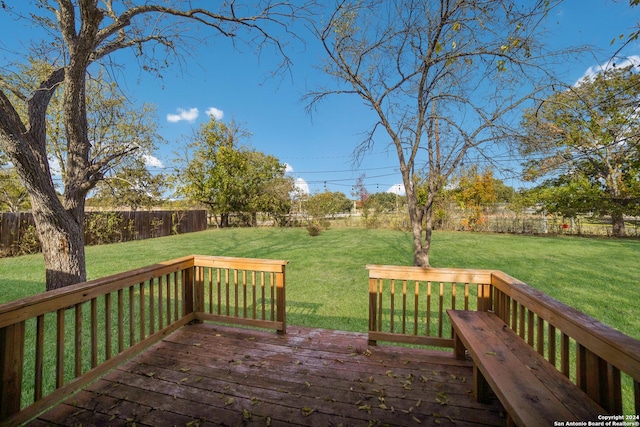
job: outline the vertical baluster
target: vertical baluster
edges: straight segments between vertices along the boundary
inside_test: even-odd
[[[174,287],[174,322],[178,320],[180,311],[179,302],[180,301],[179,290],[178,272],[174,272],[173,289]]]
[[[79,377],[82,373],[82,327],[83,323],[82,314],[82,303],[75,304],[75,319],[74,323],[75,339],[74,372],[74,377]]]
[[[43,386],[44,346],[44,330],[45,315],[40,315],[37,317],[36,328],[35,369],[34,401],[37,401],[41,399],[43,395]]]
[[[603,360],[606,365],[605,371],[606,377],[605,384],[606,382],[606,395],[602,396],[602,400],[604,404],[600,405],[613,414],[623,414],[622,406],[622,386],[621,373],[619,369]]]
[[[515,304],[515,301],[505,294],[503,294],[505,299],[505,303],[504,310],[503,319],[508,326],[510,327],[510,323],[512,319],[511,312],[512,308]]]
[[[140,342],[146,337],[146,326],[145,328],[146,318],[145,303],[146,301],[144,289],[144,282],[138,284],[139,294],[139,314],[140,318],[139,322],[140,334]]]
[[[402,333],[405,334],[406,332],[406,319],[407,315],[406,310],[407,288],[407,284],[406,280],[403,280],[402,287],[402,294],[403,292],[402,299]]]
[[[526,309],[521,303],[519,313],[519,329],[518,333],[520,337],[524,340],[525,338],[525,313]]]
[[[228,317],[230,314],[230,271],[229,269],[225,269],[226,274],[225,275],[226,304],[226,308],[225,312]]]
[[[9,416],[20,411],[21,405],[24,350],[25,328],[25,322],[23,321],[0,328],[0,419],[4,419]]]
[[[554,326],[549,323],[548,326],[548,360],[552,365],[556,366],[556,330],[555,326]]]
[[[444,283],[440,281],[439,290],[439,297],[438,320],[438,337],[441,338],[443,337],[443,311],[444,289]]]
[[[431,281],[427,281],[427,305],[426,310],[427,314],[426,319],[426,334],[427,336],[431,336],[431,298],[432,286]]]
[[[119,289],[117,293],[118,317],[118,354],[124,350],[124,300],[123,293],[124,293],[123,289]]]
[[[393,333],[394,331],[394,319],[395,297],[395,280],[391,278],[390,291],[391,289],[390,302],[390,332]]]
[[[133,346],[135,343],[135,311],[134,286],[130,286],[129,289],[129,303],[128,301],[129,307],[129,346]]]
[[[233,281],[234,287],[234,316],[238,318],[239,312],[239,283],[238,270],[234,268],[233,272],[234,282]]]
[[[569,336],[561,332],[561,371],[568,379],[570,376],[570,355]]]
[[[454,282],[451,283],[452,289],[452,296],[451,305],[451,309],[455,310],[456,308],[456,283]]]
[[[469,283],[465,283],[464,286],[464,310],[467,311],[469,310]]]
[[[159,276],[158,279],[158,327],[160,330],[164,328],[164,293],[163,276]]]
[[[112,310],[111,293],[107,293],[105,296],[105,356],[105,360],[109,360],[111,358],[112,346]]]
[[[577,385],[591,397],[595,402],[601,405],[604,409],[613,414],[618,414],[622,413],[621,381],[621,377],[619,369],[615,368],[606,361],[582,345],[577,343],[576,354]]]
[[[266,302],[265,289],[265,272],[261,272],[260,279],[261,292],[261,296],[262,320],[266,320],[266,313],[265,306]]]
[[[209,282],[208,286],[209,294],[208,298],[209,300],[209,313],[213,314],[213,310],[214,302],[213,297],[214,293],[213,280],[214,271],[213,268],[209,268],[208,271]]]
[[[165,283],[166,305],[166,318],[167,326],[171,324],[172,323],[171,310],[171,305],[172,307],[171,300],[172,300],[171,295],[171,276],[172,275],[168,274],[165,277]]]
[[[419,313],[419,287],[420,289],[419,281],[415,281],[414,300],[414,317],[413,322],[414,326],[414,330],[413,334],[418,335]]]
[[[511,315],[511,329],[515,332],[517,331],[518,317],[518,313],[519,303],[515,300],[513,300]]]
[[[97,299],[92,297],[90,304],[91,330],[91,367],[94,368],[98,365],[98,342],[99,338],[98,331],[97,306]]]
[[[56,388],[61,387],[64,383],[64,376],[65,368],[64,370],[65,337],[65,309],[58,309],[56,314],[57,316],[56,347]]]
[[[540,316],[536,316],[537,318],[537,351],[540,355],[544,356],[544,321]]]
[[[498,317],[502,318],[503,300],[502,296],[503,296],[502,292],[498,291],[497,290],[494,305],[494,309],[495,313]]]
[[[378,293],[378,317],[377,315],[378,322],[378,326],[377,330],[382,331],[383,306],[383,279],[377,279],[379,288]]]
[[[276,285],[276,280],[275,282],[276,277],[275,273],[271,272],[269,276],[270,277],[270,281],[271,303],[271,319],[272,321],[276,319],[275,314],[276,297],[275,293]]]
[[[257,276],[256,271],[252,271],[251,275],[252,289],[252,317],[253,319],[257,319],[257,306],[256,308],[257,300],[256,296],[257,288]]]
[[[451,308],[452,310],[456,310],[456,283],[454,282],[451,283],[452,288],[451,293],[452,291]],[[450,338],[453,338],[453,328],[451,328],[450,334]]]
[[[242,276],[243,296],[243,318],[247,318],[247,308],[248,310],[247,303],[247,272],[246,270],[242,270]]]
[[[527,341],[529,345],[533,347],[534,345],[534,327],[535,321],[534,312],[530,310],[528,310],[528,314],[527,335]]]
[[[155,282],[154,278],[150,278],[149,281],[149,334],[151,335],[155,333],[155,318],[156,314],[155,309],[155,291],[154,293]]]

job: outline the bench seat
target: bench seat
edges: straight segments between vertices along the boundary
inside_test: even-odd
[[[457,359],[465,359],[465,349],[474,362],[474,393],[479,402],[487,401],[490,386],[509,414],[508,421],[520,426],[553,426],[555,421],[597,421],[599,416],[606,412],[514,332],[494,313],[487,312],[448,310],[454,334],[454,352]]]

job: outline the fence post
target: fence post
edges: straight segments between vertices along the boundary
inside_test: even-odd
[[[4,327],[0,329],[0,420],[6,419],[9,416],[20,411],[21,405],[22,378],[24,351],[24,345],[25,323],[24,321]]]

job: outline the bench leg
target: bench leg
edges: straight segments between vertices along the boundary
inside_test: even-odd
[[[453,334],[454,354],[456,359],[459,360],[465,360],[465,352],[466,350],[462,342],[459,337],[454,330]]]
[[[473,388],[474,395],[477,401],[481,403],[489,403],[490,400],[489,395],[490,387],[483,375],[477,366],[474,363],[473,372],[473,378],[474,390]]]

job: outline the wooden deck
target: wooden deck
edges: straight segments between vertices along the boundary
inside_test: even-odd
[[[472,396],[472,362],[454,360],[453,353],[384,346],[368,347],[366,334],[312,329],[289,326],[287,335],[208,324],[195,324],[183,327],[33,421],[30,425],[63,425],[67,426],[116,425],[140,426],[271,425],[337,426],[372,425],[414,426],[421,425],[505,425],[503,409],[493,395],[490,404],[478,404]]]

